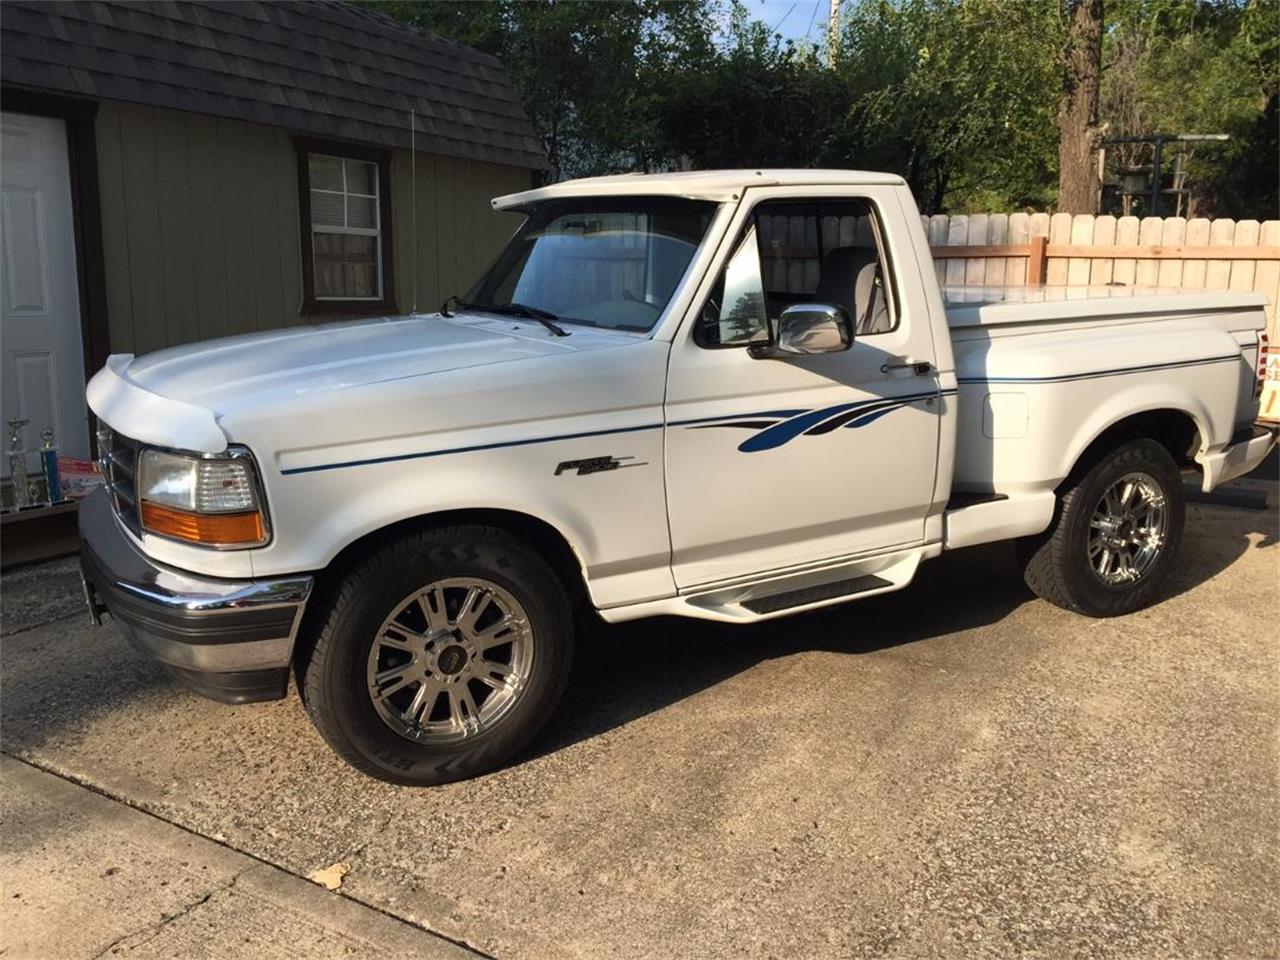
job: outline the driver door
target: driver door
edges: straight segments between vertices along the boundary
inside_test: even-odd
[[[940,408],[935,370],[918,363],[933,356],[927,307],[917,285],[894,282],[893,263],[915,264],[909,246],[885,235],[879,210],[897,208],[892,188],[870,187],[853,196],[848,187],[748,190],[728,236],[733,238],[699,289],[694,313],[675,336],[670,363],[666,404],[666,466],[674,577],[681,590],[919,544],[934,492]],[[837,302],[849,312],[857,328],[852,348],[841,352],[777,359],[753,359],[747,346],[768,339],[782,309],[797,302]]]

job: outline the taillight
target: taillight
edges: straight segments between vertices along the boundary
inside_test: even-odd
[[[1265,331],[1260,331],[1258,337],[1258,351],[1255,388],[1255,398],[1262,395],[1267,377],[1269,353],[1269,337]]]

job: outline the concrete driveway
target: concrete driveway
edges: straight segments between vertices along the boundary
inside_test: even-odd
[[[416,791],[367,780],[335,760],[310,727],[297,700],[229,709],[189,695],[107,629],[91,629],[80,614],[73,567],[66,561],[5,577],[2,746],[6,753],[248,857],[300,877],[342,860],[350,869],[335,898],[405,922],[429,942],[503,958],[606,957],[1269,957],[1280,942],[1277,752],[1280,676],[1275,623],[1280,554],[1274,492],[1270,511],[1191,505],[1184,558],[1157,607],[1109,622],[1080,619],[1029,596],[1005,546],[964,551],[928,565],[909,591],[752,628],[666,620],[595,629],[586,640],[570,696],[533,753],[516,766],[472,782]],[[22,830],[4,835],[5,927],[22,909],[7,891],[24,880],[17,863],[45,847]],[[168,865],[128,862],[140,891],[159,882]],[[236,923],[225,908],[206,925]]]

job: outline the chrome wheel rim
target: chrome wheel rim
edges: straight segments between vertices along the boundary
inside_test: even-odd
[[[510,592],[491,581],[469,577],[434,580],[402,600],[380,626],[371,646],[367,667],[367,690],[378,716],[397,734],[419,743],[444,744],[472,738],[495,726],[518,702],[527,688],[534,655],[534,636],[525,610]]]
[[[1167,539],[1168,511],[1165,497],[1158,482],[1147,473],[1134,472],[1125,475],[1109,487],[1095,508],[1091,518],[1087,550],[1090,567],[1101,581],[1110,586],[1130,584],[1139,581],[1150,572],[1161,554]]]

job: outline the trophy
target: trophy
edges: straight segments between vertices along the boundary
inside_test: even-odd
[[[40,435],[43,442],[40,452],[42,470],[45,482],[46,502],[51,505],[63,499],[60,484],[57,449],[54,445],[55,434],[51,427],[42,428]]]
[[[15,416],[8,421],[11,432],[8,457],[13,494],[13,508],[20,509],[30,505],[30,484],[28,474],[26,454],[20,432],[29,420]]]

